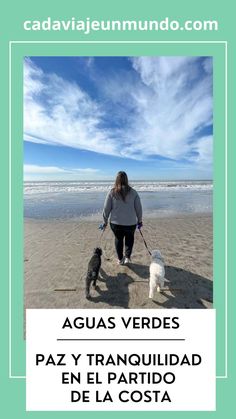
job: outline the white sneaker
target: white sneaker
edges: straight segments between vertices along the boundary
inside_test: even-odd
[[[124,263],[125,264],[131,263],[131,259],[126,257],[125,256]]]
[[[117,259],[117,264],[119,265],[123,265],[124,263],[124,258],[122,258],[122,260]]]

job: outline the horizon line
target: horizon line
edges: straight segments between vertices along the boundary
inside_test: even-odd
[[[24,179],[23,182],[114,182],[115,178],[111,179],[57,179],[34,179],[30,180]],[[211,179],[207,178],[208,179],[202,178],[194,179],[190,178],[188,179],[180,178],[178,179],[130,179],[129,182],[139,182],[144,181],[151,182],[155,181],[156,182],[169,182],[194,181],[198,181],[213,182],[214,180],[215,179]]]

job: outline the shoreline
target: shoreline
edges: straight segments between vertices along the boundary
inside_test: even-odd
[[[148,299],[150,257],[143,243],[141,236],[136,232],[131,266],[117,266],[114,248],[114,238],[109,226],[100,244],[100,234],[97,221],[93,220],[89,221],[80,219],[80,222],[70,219],[25,219],[24,227],[25,241],[25,308],[148,308],[152,309],[165,308],[212,308],[213,290],[213,257],[212,214],[179,214],[173,217],[166,217],[144,218],[143,234],[150,249],[160,249],[165,261],[166,277],[169,281],[163,292],[155,295],[153,300]],[[85,299],[85,279],[88,263],[94,247],[100,245],[111,260],[102,257],[102,265],[97,289],[91,291],[92,297],[90,301]]]
[[[102,213],[99,215],[91,215],[76,217],[60,217],[56,218],[50,217],[45,218],[35,217],[30,217],[24,216],[24,223],[33,222],[46,222],[44,223],[56,222],[60,223],[61,222],[71,223],[76,222],[80,222],[97,223],[102,222]],[[166,214],[162,213],[156,214],[147,214],[144,218],[144,222],[150,220],[169,219],[196,218],[194,217],[202,218],[206,217],[213,218],[213,214],[211,210],[210,212],[188,212],[170,213]]]

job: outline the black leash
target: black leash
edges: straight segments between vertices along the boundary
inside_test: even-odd
[[[142,233],[141,229],[139,229],[139,231],[141,235],[145,246],[150,256],[151,256],[151,253],[148,247],[145,239]]]

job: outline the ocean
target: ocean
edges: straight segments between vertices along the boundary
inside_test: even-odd
[[[102,221],[101,215],[105,197],[108,192],[113,185],[113,181],[26,181],[24,184],[24,216],[28,218],[43,219],[54,219],[87,218],[93,220]],[[134,181],[129,183],[139,192],[142,203],[144,215],[143,218],[148,218],[168,216],[174,216],[178,214],[195,213],[212,213],[212,208],[213,186],[212,181],[141,181]]]

